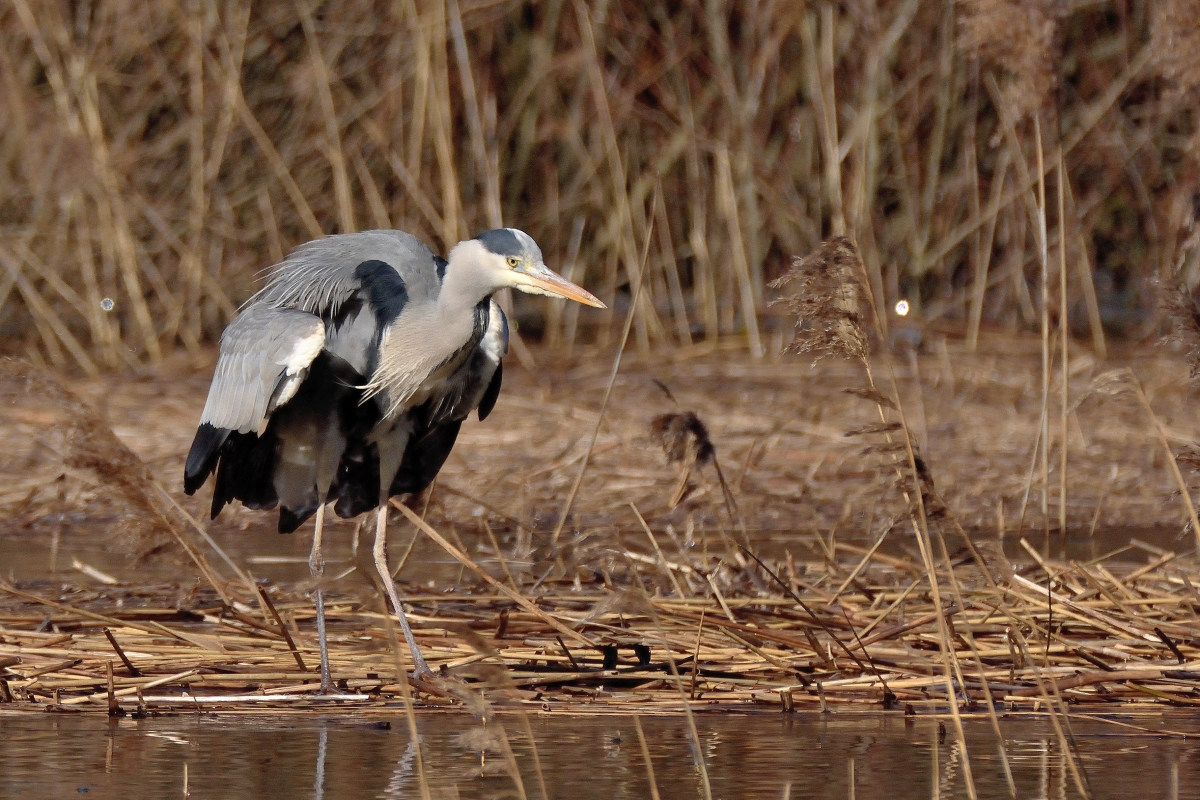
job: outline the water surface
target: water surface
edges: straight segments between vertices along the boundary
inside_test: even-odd
[[[683,716],[568,716],[504,714],[485,723],[466,713],[418,713],[415,719],[418,745],[414,745],[407,715],[361,717],[320,715],[245,716],[190,714],[139,720],[51,713],[0,715],[0,798],[181,798],[185,787],[192,798],[419,798],[423,783],[432,798],[550,797],[583,800],[617,798],[701,798],[706,778],[714,798],[966,798],[962,754],[953,734],[941,732],[938,719],[869,713],[793,714],[768,713],[695,715],[696,740]],[[1200,750],[1195,741],[1166,737],[1165,729],[1200,732],[1200,719],[1156,714],[1112,719],[1135,723],[1141,731],[1080,717],[1072,719],[1082,773],[1095,797],[1200,798]],[[1002,719],[1003,740],[1020,798],[1079,798],[1064,752],[1046,719],[1026,716]],[[968,748],[980,797],[1009,797],[990,722],[972,718],[966,722]]]

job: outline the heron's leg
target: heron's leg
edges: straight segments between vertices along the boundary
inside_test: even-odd
[[[394,582],[390,573],[387,561],[386,532],[387,505],[385,501],[379,508],[377,513],[376,536],[373,550],[375,565],[382,584],[394,608],[403,633],[412,655],[414,667],[413,676],[417,678],[432,674],[419,649],[405,614]]]
[[[325,503],[318,507],[316,515],[315,526],[309,560],[310,573],[315,583],[314,597],[320,658],[321,694],[335,694],[337,690],[332,679],[329,664],[326,625],[323,596],[324,562],[322,546]]]

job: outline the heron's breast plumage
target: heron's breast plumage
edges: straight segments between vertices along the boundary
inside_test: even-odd
[[[378,362],[366,387],[368,396],[378,396],[386,417],[394,417],[429,400],[462,365],[479,339],[475,315],[445,314],[437,304],[418,306],[411,305],[403,310],[392,325],[384,331],[379,346]]]

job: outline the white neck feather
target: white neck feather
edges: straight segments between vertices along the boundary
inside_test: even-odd
[[[499,289],[495,282],[495,277],[485,266],[488,260],[496,258],[477,239],[470,239],[458,243],[450,252],[438,304],[445,314],[467,316],[466,312]]]

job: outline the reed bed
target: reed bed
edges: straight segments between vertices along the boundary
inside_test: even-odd
[[[888,452],[864,442],[875,404],[843,390],[861,370],[851,362],[734,361],[721,354],[683,359],[632,359],[624,365],[569,514],[564,506],[610,373],[607,364],[531,350],[543,369],[510,371],[497,420],[469,426],[437,486],[414,506],[430,530],[418,535],[394,514],[393,552],[427,658],[446,674],[417,695],[429,707],[492,704],[591,712],[720,708],[911,708],[916,713],[986,708],[987,698],[1013,709],[1060,707],[1062,702],[1187,706],[1197,703],[1196,553],[1159,437],[1165,427],[1173,444],[1198,438],[1183,368],[1168,357],[1130,356],[1158,425],[1139,407],[1101,392],[1073,410],[1070,530],[1046,535],[1032,503],[1022,528],[1016,525],[1036,423],[1038,343],[1000,339],[983,352],[946,354],[962,344],[934,340],[896,370],[913,431],[940,483],[924,492],[936,564],[930,571],[905,520],[909,511]],[[3,434],[16,443],[4,461],[6,537],[38,545],[59,538],[59,574],[0,585],[0,654],[5,708],[147,709],[327,707],[330,703],[386,709],[402,701],[401,669],[389,620],[350,553],[330,557],[333,672],[351,698],[317,698],[312,604],[304,583],[253,581],[255,543],[275,535],[270,515],[236,508],[204,528],[237,551],[225,562],[193,525],[206,511],[200,498],[174,506],[182,458],[207,375],[178,357],[139,380],[104,378],[61,383],[30,365],[5,363]],[[78,562],[65,574],[66,560],[92,537],[138,566]],[[1122,363],[1117,355],[1104,364],[1077,365],[1078,393]],[[1140,525],[1112,546],[1096,520]],[[1084,543],[1098,535],[1089,553],[1056,556],[1066,542]],[[342,543],[355,535],[353,523],[337,522],[330,535]]]
[[[255,275],[292,246],[323,234],[383,226],[409,229],[443,252],[460,238],[503,223],[524,227],[541,243],[551,263],[589,286],[616,311],[600,324],[581,327],[575,313],[518,301],[525,334],[557,346],[614,341],[626,314],[633,315],[632,350],[732,340],[760,355],[769,281],[831,234],[855,238],[881,304],[907,298],[926,319],[960,325],[973,345],[989,326],[1035,330],[1044,314],[1067,321],[1102,354],[1109,335],[1145,336],[1160,324],[1151,286],[1156,279],[1198,281],[1193,192],[1196,173],[1194,1],[1054,4],[997,0],[944,3],[809,4],[782,2],[727,6],[690,0],[669,13],[637,3],[347,2],[251,5],[134,1],[78,5],[18,0],[0,9],[0,90],[8,113],[0,137],[0,321],[4,351],[85,374],[154,363],[180,345],[198,353],[253,290]],[[1037,291],[1046,269],[1065,289],[1051,298]]]
[[[954,578],[963,588],[963,604],[944,608],[954,650],[955,697],[946,697],[935,613],[920,562],[841,544],[819,562],[790,557],[767,573],[754,561],[740,568],[732,558],[665,559],[649,547],[629,550],[628,573],[611,575],[612,585],[558,579],[514,584],[503,594],[478,581],[462,581],[453,592],[408,593],[421,648],[440,677],[420,685],[422,705],[475,708],[479,703],[554,711],[655,712],[760,706],[782,710],[872,707],[922,713],[944,711],[949,702],[978,712],[990,699],[1006,710],[1047,709],[1067,704],[1104,704],[1131,711],[1151,705],[1190,707],[1200,704],[1200,643],[1196,638],[1195,557],[1146,548],[1136,560],[1072,562],[1045,559],[1012,572],[970,562],[956,568]],[[346,697],[319,697],[311,600],[296,587],[269,586],[271,614],[249,596],[225,606],[213,590],[202,590],[180,605],[175,586],[80,586],[67,591],[0,583],[0,709],[138,711],[399,705],[402,696],[394,637],[376,599],[335,594],[329,601],[332,670]],[[683,596],[650,588],[670,584],[683,587]],[[519,592],[529,607],[513,602],[512,592]]]

